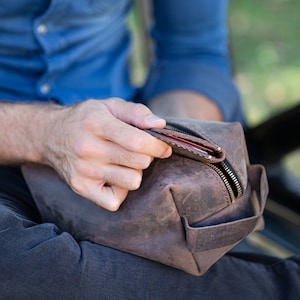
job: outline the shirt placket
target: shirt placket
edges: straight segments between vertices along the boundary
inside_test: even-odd
[[[58,22],[61,17],[66,13],[68,5],[70,0],[51,0],[48,8],[45,13],[36,18],[33,24],[33,31],[36,38],[41,48],[42,57],[45,64],[45,70],[38,81],[36,85],[36,92],[39,97],[46,98],[51,98],[51,92],[54,84],[53,79],[53,72],[55,68],[55,59],[53,59],[53,54],[59,47],[59,45],[63,46],[64,42],[63,38],[56,32],[55,22]]]

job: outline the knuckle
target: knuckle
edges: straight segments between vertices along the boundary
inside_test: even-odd
[[[82,195],[84,192],[84,186],[82,180],[81,180],[77,177],[74,177],[70,178],[70,186],[74,192],[75,191],[77,193]]]
[[[97,119],[94,112],[90,112],[86,114],[82,117],[81,123],[82,127],[83,128],[87,130],[91,130],[94,129],[97,123]]]
[[[144,105],[140,103],[135,103],[133,106],[132,110],[134,115],[138,115],[142,114],[146,112],[148,112],[149,109]]]
[[[89,155],[90,151],[90,148],[88,142],[85,140],[79,139],[81,140],[76,141],[73,146],[73,150],[76,155],[81,158],[86,156]]]
[[[115,157],[111,157],[110,159],[110,163],[117,163],[124,166],[135,169],[144,169],[148,168],[152,161],[152,157],[150,156],[132,152],[126,151],[121,152],[123,153],[115,154]]]
[[[138,135],[134,135],[136,136],[132,136],[130,141],[131,147],[134,152],[143,152],[141,151],[145,150],[145,143],[144,139],[140,136]]]
[[[121,98],[117,97],[110,97],[112,98],[108,98],[106,101],[113,107],[114,106],[116,106],[121,105],[119,104],[125,101]]]
[[[157,141],[156,147],[155,148],[155,152],[154,156],[157,157],[164,157],[169,154],[170,155],[172,151],[171,152],[171,147],[165,143],[161,141]]]
[[[96,178],[99,180],[105,180],[106,175],[104,170],[100,167],[98,167],[94,164],[86,163],[88,162],[80,161],[82,162],[78,162],[76,166],[77,173],[84,177],[91,178]]]
[[[150,165],[153,159],[151,159],[153,158],[149,156],[145,156],[140,163],[139,167],[142,169],[147,169]]]
[[[82,161],[78,161],[76,164],[75,169],[76,167],[77,172],[83,176],[85,176],[91,173],[91,167],[86,163]]]
[[[124,100],[122,98],[118,97],[113,97],[109,98],[109,101],[116,103],[124,102]]]
[[[140,187],[142,180],[142,172],[135,171],[137,172],[134,172],[130,178],[130,190],[136,190]]]
[[[84,158],[89,157],[92,155],[93,155],[93,150],[91,141],[87,139],[83,138],[81,138],[74,142],[73,146],[73,150],[76,156],[80,158]]]
[[[113,212],[117,211],[120,207],[123,201],[119,199],[115,198],[113,199],[112,199],[108,202],[103,205],[104,208],[108,210]]]
[[[122,165],[128,165],[128,166],[132,165],[133,159],[134,157],[131,152],[127,151],[123,151],[121,152],[115,152],[113,156],[112,154],[110,157],[110,163],[116,163]]]
[[[86,142],[82,140],[79,140],[75,142],[73,146],[74,153],[79,157],[84,157],[87,151],[87,147]]]
[[[158,157],[164,157],[162,156],[166,155],[167,152],[171,152],[168,150],[170,150],[170,146],[169,146],[165,144],[166,145],[162,145],[159,150],[158,153]]]

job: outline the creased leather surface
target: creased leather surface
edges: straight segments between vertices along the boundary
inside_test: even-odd
[[[249,164],[249,160],[242,126],[238,123],[215,122],[211,121],[203,122],[192,122],[188,119],[174,119],[170,118],[168,121],[175,124],[179,124],[188,128],[191,130],[196,132],[204,137],[208,140],[216,144],[222,148],[226,155],[226,159],[234,166],[234,170],[239,174],[239,177],[242,182],[244,189],[247,184],[247,170],[246,166]]]
[[[96,206],[89,201],[76,194],[59,179],[57,175],[51,168],[39,165],[27,165],[22,167],[23,173],[35,200],[44,221],[53,222],[63,230],[70,232],[77,240],[87,240],[106,245],[153,260],[185,271],[195,275],[202,275],[214,263],[248,234],[263,227],[262,214],[267,193],[267,186],[264,169],[260,166],[249,166],[243,134],[240,125],[232,123],[197,122],[177,119],[176,121],[202,134],[221,147],[239,175],[244,189],[244,194],[232,205],[227,190],[219,175],[207,165],[174,153],[169,159],[160,160],[156,159],[144,173],[143,181],[139,190],[130,193],[125,201],[117,212],[110,212]],[[259,195],[254,191],[260,189]]]

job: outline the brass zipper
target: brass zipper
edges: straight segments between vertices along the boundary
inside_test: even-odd
[[[243,189],[241,184],[237,176],[230,165],[228,161],[225,159],[224,161],[217,163],[212,163],[206,162],[208,163],[202,162],[204,163],[208,166],[212,168],[220,177],[224,183],[230,197],[232,203],[243,194]],[[168,123],[165,129],[186,134],[187,134],[204,139],[202,136],[195,132],[178,125]]]
[[[234,203],[236,199],[237,198],[238,198],[242,195],[243,191],[241,185],[234,172],[228,167],[227,162],[228,161],[224,161],[218,164],[207,163],[207,165],[217,172],[216,173],[221,177],[221,178],[225,185],[230,197],[232,203]]]

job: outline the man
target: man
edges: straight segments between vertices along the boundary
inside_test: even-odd
[[[227,48],[226,17],[227,0],[153,1],[155,25],[152,34],[156,44],[155,57],[147,81],[137,97],[137,91],[129,82],[127,61],[129,48],[129,35],[125,26],[125,18],[129,9],[129,0],[110,1],[106,0],[18,0],[1,3],[0,14],[0,125],[1,131],[0,154],[0,204],[0,262],[1,266],[0,299],[155,299],[184,298],[195,299],[207,295],[231,297],[233,292],[225,275],[229,270],[234,279],[241,264],[245,273],[255,269],[256,263],[247,263],[236,258],[226,257],[201,279],[176,270],[121,252],[85,241],[79,243],[70,235],[61,231],[53,224],[41,223],[31,195],[19,169],[18,165],[29,162],[40,163],[52,166],[73,190],[108,210],[117,210],[125,199],[128,191],[137,189],[141,182],[143,169],[147,168],[154,157],[163,159],[171,155],[171,149],[165,144],[146,134],[140,129],[164,126],[165,121],[152,113],[212,120],[242,121],[239,96],[231,79]],[[238,285],[239,295],[249,295],[250,286]],[[146,104],[151,110],[144,105],[131,102],[135,99]],[[217,288],[221,277],[223,281],[221,290]],[[269,284],[259,281],[265,288]]]

